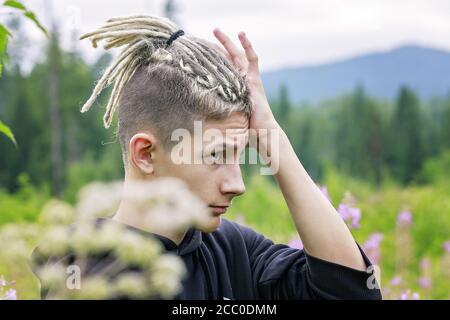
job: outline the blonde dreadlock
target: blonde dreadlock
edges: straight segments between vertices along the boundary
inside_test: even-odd
[[[90,97],[82,107],[81,112],[88,111],[103,89],[114,83],[103,120],[106,128],[110,126],[115,112],[119,104],[122,92],[137,70],[143,66],[159,65],[164,64],[180,71],[192,79],[197,84],[208,92],[215,91],[224,102],[228,103],[227,107],[223,104],[221,108],[226,109],[218,111],[233,111],[228,104],[245,104],[244,108],[248,114],[250,108],[244,79],[240,76],[238,72],[225,58],[223,54],[213,49],[206,41],[190,36],[181,36],[168,47],[166,47],[166,42],[177,29],[176,25],[167,18],[141,15],[109,19],[104,26],[95,31],[82,35],[79,40],[88,38],[95,49],[100,41],[107,41],[103,48],[106,50],[117,47],[126,46],[112,64],[105,71],[97,83]]]

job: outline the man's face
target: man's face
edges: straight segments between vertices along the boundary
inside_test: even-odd
[[[216,229],[220,224],[222,215],[231,204],[233,198],[244,193],[245,189],[240,167],[239,159],[248,142],[248,128],[249,124],[248,117],[242,113],[235,112],[225,119],[221,120],[209,120],[201,123],[201,134],[191,133],[191,140],[182,141],[185,151],[190,148],[191,155],[189,163],[179,164],[179,159],[175,159],[179,152],[165,152],[162,157],[154,162],[154,177],[170,176],[179,178],[187,183],[192,192],[205,202],[211,209],[211,217],[203,231],[210,232]]]

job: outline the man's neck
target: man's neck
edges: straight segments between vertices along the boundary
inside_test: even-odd
[[[178,247],[182,241],[187,233],[188,229],[183,230],[176,232],[169,232],[160,230],[155,226],[150,224],[140,215],[135,212],[134,206],[129,204],[125,201],[121,201],[118,209],[116,213],[112,219],[117,221],[131,226],[138,229],[165,237],[172,240]],[[124,188],[128,188],[128,182],[146,179],[137,172],[129,168],[125,170]]]
[[[147,219],[142,219],[142,217],[138,217],[133,211],[126,208],[128,207],[125,202],[121,202],[119,207],[116,213],[112,219],[114,220],[141,230],[159,235],[167,238],[172,240],[178,247],[186,235],[187,229],[179,232],[166,232],[159,230],[155,226],[146,224],[145,221]]]

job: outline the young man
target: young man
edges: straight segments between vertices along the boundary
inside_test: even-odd
[[[357,245],[346,225],[306,172],[296,155],[286,135],[273,116],[260,77],[257,55],[245,33],[239,33],[240,49],[219,28],[213,31],[221,46],[185,34],[167,19],[147,16],[110,19],[104,27],[82,37],[91,39],[94,46],[101,40],[107,40],[106,48],[127,45],[116,61],[104,74],[82,111],[87,111],[105,86],[114,83],[104,120],[106,128],[111,124],[114,111],[118,108],[118,132],[122,149],[125,168],[125,189],[130,181],[155,179],[169,176],[181,179],[211,208],[211,217],[202,229],[188,228],[177,234],[166,234],[136,219],[126,202],[122,202],[113,219],[156,236],[164,245],[166,249],[180,255],[189,271],[183,283],[183,291],[176,297],[183,299],[381,299],[380,291],[372,286],[369,260]],[[245,189],[241,174],[239,161],[219,161],[228,157],[231,149],[235,160],[246,147],[250,132],[254,134],[261,154],[271,167],[289,208],[294,223],[304,245],[304,250],[299,250],[275,243],[251,229],[222,218],[233,198],[244,193]],[[203,161],[177,162],[173,134],[179,128],[194,134],[195,121],[200,121],[202,136],[211,129],[217,134],[215,139],[201,139],[192,150],[191,158]],[[276,215],[276,212],[261,212],[261,218],[268,214]]]

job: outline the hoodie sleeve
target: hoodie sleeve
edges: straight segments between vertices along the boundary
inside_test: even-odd
[[[373,273],[361,271],[320,259],[308,254],[305,250],[295,249],[283,244],[275,244],[269,239],[247,227],[239,226],[247,247],[251,266],[254,286],[259,298],[264,299],[349,299],[378,300],[382,298]],[[367,267],[372,265],[363,251],[358,245]]]

